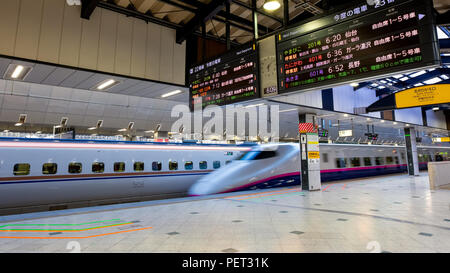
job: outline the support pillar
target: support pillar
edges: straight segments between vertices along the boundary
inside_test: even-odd
[[[299,113],[299,122],[300,144],[301,177],[302,190],[312,191],[321,189],[320,164],[320,159],[319,142],[317,120],[316,116],[312,114],[305,114]]]
[[[404,128],[405,135],[405,139],[407,156],[407,160],[408,174],[414,176],[418,176],[419,174],[419,166],[417,150],[416,141],[416,133],[414,128],[412,128],[406,127],[408,128]]]

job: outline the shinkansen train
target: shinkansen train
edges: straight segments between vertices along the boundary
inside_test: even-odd
[[[97,141],[80,141],[25,139],[0,139],[0,214],[6,214],[59,209],[166,198],[189,195],[200,195],[252,189],[284,186],[300,184],[299,167],[299,144],[236,145],[149,143]],[[322,181],[327,181],[406,171],[405,147],[383,146],[320,144]],[[447,152],[450,148],[421,147],[418,152],[422,168],[426,168],[426,161],[448,160]]]
[[[175,197],[185,195],[190,186],[202,176],[225,165],[250,148],[248,145],[233,145],[148,143],[97,141],[82,141],[22,139],[0,139],[0,214],[5,214],[69,208]]]
[[[241,190],[246,190],[295,185],[300,184],[300,171],[299,144],[278,144],[257,146],[245,153],[225,167],[203,177],[189,189],[189,194],[193,196],[229,192]],[[343,144],[320,144],[321,170],[321,182],[403,172],[407,172],[406,151],[404,146],[368,145]],[[419,170],[427,169],[427,162],[449,160],[448,154],[450,147],[418,147],[419,163]]]

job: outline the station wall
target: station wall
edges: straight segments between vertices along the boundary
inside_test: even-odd
[[[355,108],[366,107],[374,102],[378,100],[378,98],[375,91],[371,89],[367,88],[361,88],[356,91],[355,92],[353,87],[349,85],[346,85],[333,88],[333,94],[334,110],[353,114]],[[376,112],[374,113],[368,113],[363,115],[373,117],[380,118],[380,112]]]
[[[447,129],[447,125],[446,118],[443,111],[436,111],[430,110],[426,112],[428,126],[440,128]]]
[[[179,44],[175,43],[176,35],[175,30],[133,18],[100,8],[96,8],[91,16],[90,20],[80,19],[81,6],[68,6],[64,0],[8,0],[3,2],[0,11],[0,55],[4,55],[80,68],[88,69],[134,77],[185,85],[185,43]]]

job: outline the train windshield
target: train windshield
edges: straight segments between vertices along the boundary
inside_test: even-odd
[[[250,151],[241,155],[237,160],[257,160],[269,158],[277,156],[275,151]]]

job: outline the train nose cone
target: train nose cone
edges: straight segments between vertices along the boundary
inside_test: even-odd
[[[206,195],[210,194],[210,192],[207,188],[207,185],[203,184],[205,183],[197,182],[196,184],[192,185],[188,191],[188,195],[191,196],[197,196]]]

